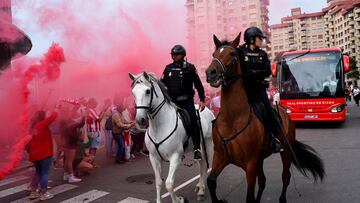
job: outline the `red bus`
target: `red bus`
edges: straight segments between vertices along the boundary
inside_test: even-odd
[[[346,108],[345,93],[344,74],[350,70],[349,57],[343,54],[339,48],[322,48],[324,49],[302,50],[300,51],[286,52],[281,56],[281,61],[272,65],[272,75],[277,78],[280,97],[280,105],[286,108],[287,112],[293,121],[327,121],[344,122],[346,119]]]

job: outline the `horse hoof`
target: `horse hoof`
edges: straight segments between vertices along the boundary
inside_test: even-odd
[[[177,202],[182,203],[189,203],[189,201],[184,197],[178,197],[178,198],[179,201]]]
[[[205,199],[205,195],[198,195],[197,197],[197,201],[200,202],[204,201]]]
[[[199,185],[198,187],[197,185],[194,190],[195,193],[198,193],[200,189]]]
[[[279,202],[280,203],[287,203],[287,202],[286,198],[282,197],[280,197]]]

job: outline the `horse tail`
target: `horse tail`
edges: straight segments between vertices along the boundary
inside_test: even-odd
[[[315,182],[317,182],[319,178],[321,181],[323,180],[325,175],[326,175],[324,166],[323,161],[319,156],[317,152],[310,146],[295,140],[295,141],[292,146],[294,154],[292,158],[292,162],[296,167],[305,177],[309,178],[308,172],[310,172],[311,173],[313,177]],[[295,154],[296,157],[294,157]]]

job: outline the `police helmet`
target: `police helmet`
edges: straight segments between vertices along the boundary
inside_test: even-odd
[[[266,37],[261,30],[257,27],[251,27],[247,29],[246,30],[244,36],[244,42],[248,44],[253,42],[251,41],[254,41],[256,37],[259,37],[263,39],[266,38]]]
[[[182,55],[186,56],[186,52],[185,48],[181,45],[175,45],[171,50],[171,54],[184,54]]]

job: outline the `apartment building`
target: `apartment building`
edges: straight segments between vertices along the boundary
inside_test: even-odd
[[[270,46],[271,50],[269,56],[273,59],[280,53],[291,50],[300,50],[318,48],[323,48],[327,46],[324,35],[325,31],[322,12],[312,13],[307,14],[301,12],[301,8],[293,8],[291,11],[291,16],[285,17],[281,19],[281,24],[270,25],[271,36],[270,39],[271,43]]]
[[[281,24],[270,25],[271,38],[270,36],[271,45],[270,46],[271,50],[270,55],[273,60],[276,56],[276,55],[285,51],[307,49],[312,48],[335,47],[342,48],[343,52],[356,59],[358,63],[358,67],[360,67],[360,0],[327,0],[327,7],[316,13],[302,14],[300,8],[295,8],[291,10],[291,16],[282,18]]]
[[[357,67],[360,67],[360,0],[328,0],[328,6],[322,10],[323,14],[324,23],[325,31],[325,38],[327,47],[340,47],[343,51],[343,52],[356,59],[358,63]]]
[[[269,35],[268,15],[269,11],[268,10],[269,0],[187,0],[185,5],[187,9],[187,19],[186,19],[188,30],[188,38],[189,44],[187,47],[191,56],[192,62],[196,65],[199,70],[199,73],[202,79],[205,79],[204,70],[210,63],[212,52],[214,51],[213,34],[215,34],[221,39],[227,39],[231,40],[236,37],[239,32],[242,31],[251,26],[257,26],[264,30],[265,34]]]

